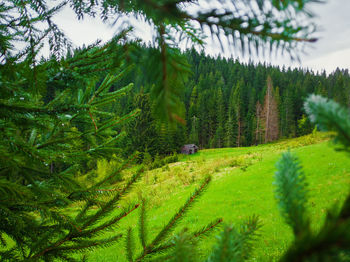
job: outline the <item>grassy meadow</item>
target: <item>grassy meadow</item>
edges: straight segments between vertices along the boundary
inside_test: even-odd
[[[332,206],[341,204],[346,194],[350,189],[350,158],[346,153],[335,151],[332,145],[324,135],[315,134],[307,136],[253,147],[202,150],[194,155],[181,157],[179,161],[145,173],[141,180],[136,184],[131,194],[120,204],[126,206],[138,203],[141,195],[147,199],[147,226],[149,230],[148,241],[152,238],[173,215],[205,176],[211,175],[213,179],[204,195],[199,199],[177,227],[178,232],[185,227],[191,232],[202,227],[217,218],[223,218],[224,223],[231,223],[237,225],[244,219],[253,215],[258,215],[262,223],[252,261],[273,261],[282,255],[285,249],[292,240],[292,233],[281,217],[274,197],[274,180],[275,164],[283,152],[289,149],[298,156],[304,169],[310,189],[308,211],[311,215],[313,220],[313,229],[315,233],[321,225],[326,214],[326,209]],[[92,251],[89,255],[89,261],[125,261],[124,244],[123,240],[112,246],[96,251]],[[134,235],[137,240],[138,209],[122,220],[119,228],[124,234],[127,227],[133,228]],[[201,240],[199,244],[200,252],[203,257],[207,256],[215,240],[215,235],[219,233],[220,227],[208,237]],[[140,242],[135,244],[140,248]]]

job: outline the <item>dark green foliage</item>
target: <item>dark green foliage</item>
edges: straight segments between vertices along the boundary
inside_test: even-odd
[[[49,10],[43,2],[17,2],[7,1],[1,5],[1,26],[7,25],[10,29],[0,36],[6,42],[1,50],[0,81],[1,88],[0,115],[1,142],[0,173],[0,211],[1,215],[0,226],[1,243],[0,261],[31,261],[46,260],[80,261],[79,254],[100,247],[108,247],[122,238],[120,232],[110,237],[101,237],[107,229],[112,227],[139,206],[129,207],[109,217],[117,202],[129,191],[142,172],[142,167],[119,191],[112,189],[120,178],[120,173],[133,159],[128,159],[112,174],[89,187],[78,175],[93,170],[97,159],[111,159],[118,150],[116,143],[123,134],[118,127],[137,114],[138,110],[117,116],[109,110],[111,104],[133,87],[131,83],[112,91],[112,86],[119,82],[131,68],[131,64],[127,62],[126,55],[119,41],[126,36],[126,31],[102,46],[96,44],[78,51],[73,55],[58,59],[53,55],[50,59],[37,61],[36,56],[42,45],[42,40],[49,36],[54,53],[65,51],[59,46],[65,43],[62,35],[51,21],[51,17],[61,6]],[[15,39],[24,41],[29,46],[18,53],[10,44]],[[48,27],[45,32],[35,26],[40,22],[46,22]],[[110,199],[104,202],[100,197],[106,192],[110,195]],[[130,54],[136,51],[136,45],[128,44]]]
[[[85,164],[102,158],[111,159],[113,153],[117,152],[116,141],[123,135],[116,130],[117,126],[133,117],[138,111],[131,112],[123,116],[117,116],[104,109],[133,86],[132,85],[110,92],[111,86],[122,77],[129,68],[121,56],[112,54],[121,46],[116,44],[117,38],[101,47],[91,47],[68,59],[43,61],[36,65],[36,73],[40,72],[40,85],[56,86],[57,90],[52,99],[45,104],[41,91],[32,87],[32,79],[27,77],[33,72],[26,60],[20,63],[3,65],[0,72],[4,73],[7,67],[16,68],[16,75],[2,74],[2,83],[14,83],[1,91],[0,126],[1,130],[0,187],[1,194],[0,209],[1,214],[0,233],[3,239],[12,239],[7,243],[3,241],[0,256],[4,260],[16,257],[18,261],[45,260],[50,261],[58,258],[69,261],[76,261],[73,254],[100,247],[110,246],[121,238],[120,234],[107,238],[100,237],[106,229],[114,226],[138,206],[122,210],[117,215],[108,217],[114,209],[118,201],[126,194],[142,172],[142,167],[120,191],[108,191],[112,196],[108,202],[99,201],[99,196],[105,189],[114,185],[121,172],[133,159],[127,160],[113,173],[91,186],[87,186],[76,178],[79,172],[87,172],[94,167]],[[95,73],[94,66],[106,74],[100,82],[101,73]],[[100,59],[100,52],[110,54],[109,59]],[[76,208],[77,204],[82,207],[80,211]]]

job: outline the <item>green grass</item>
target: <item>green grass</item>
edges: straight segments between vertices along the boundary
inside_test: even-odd
[[[191,231],[200,228],[216,218],[222,217],[226,223],[238,224],[245,218],[252,215],[259,215],[263,225],[260,231],[260,236],[257,242],[252,261],[273,261],[281,256],[292,239],[291,229],[285,224],[279,213],[274,196],[274,188],[273,184],[275,168],[275,164],[283,151],[289,149],[299,157],[304,168],[310,190],[310,198],[308,209],[313,221],[312,227],[316,232],[322,224],[326,213],[326,209],[336,204],[341,204],[350,188],[350,165],[349,156],[344,153],[334,151],[329,142],[310,136],[289,140],[272,144],[246,148],[236,148],[204,150],[195,155],[185,157],[179,162],[148,172],[140,182],[136,185],[135,192],[125,200],[123,205],[128,205],[137,202],[137,195],[141,194],[149,199],[147,208],[148,224],[150,231],[149,239],[156,234],[174,213],[184,202],[202,178],[209,174],[214,178],[208,189],[182,221],[177,230],[186,227]],[[92,252],[89,257],[89,261],[125,261],[123,240],[112,247]],[[125,233],[127,227],[135,228],[134,234],[136,237],[137,219],[138,215],[137,211],[123,219],[119,229]],[[200,245],[203,257],[208,255],[215,240],[215,234],[201,241]]]

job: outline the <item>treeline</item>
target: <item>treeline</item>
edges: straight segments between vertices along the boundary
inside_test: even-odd
[[[273,141],[277,139],[294,137],[310,133],[314,128],[306,117],[303,107],[304,100],[310,92],[334,99],[344,105],[350,106],[350,78],[348,70],[338,70],[327,76],[325,72],[319,73],[303,69],[282,68],[265,64],[242,63],[235,59],[213,58],[191,49],[184,54],[191,65],[193,72],[190,78],[184,81],[184,89],[180,95],[183,105],[183,110],[186,117],[184,125],[164,123],[154,118],[152,112],[153,108],[150,90],[152,83],[148,83],[140,67],[129,74],[124,81],[135,82],[135,88],[120,103],[115,105],[115,113],[122,114],[136,108],[141,108],[141,114],[133,121],[123,127],[128,135],[122,140],[122,145],[126,152],[135,151],[148,152],[152,155],[161,154],[167,154],[179,150],[184,143],[196,143],[202,148],[219,148],[224,147],[247,146]]]

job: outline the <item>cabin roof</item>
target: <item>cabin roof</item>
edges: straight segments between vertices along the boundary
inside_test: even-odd
[[[194,144],[187,144],[183,146],[186,147],[199,147]]]

